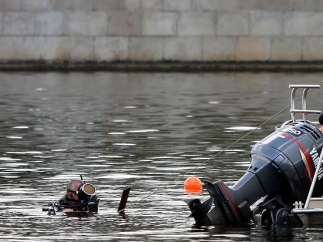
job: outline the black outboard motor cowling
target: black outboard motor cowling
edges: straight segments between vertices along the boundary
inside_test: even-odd
[[[209,200],[203,203],[196,199],[186,202],[190,208],[197,225],[240,225],[249,224],[254,218],[255,212],[271,211],[270,217],[274,216],[275,222],[282,220],[279,218],[275,217],[290,212],[295,201],[305,202],[314,174],[319,158],[323,143],[323,135],[316,127],[305,122],[290,122],[277,129],[276,131],[256,144],[251,151],[251,162],[247,172],[234,186],[230,188],[221,181],[213,183],[205,181],[204,187],[208,190],[214,206],[212,210]],[[318,196],[323,196],[323,170],[321,167],[317,180],[313,195]],[[264,199],[252,209],[252,205],[261,199]],[[202,215],[198,211],[204,211]]]

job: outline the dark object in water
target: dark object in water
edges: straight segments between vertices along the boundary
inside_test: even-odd
[[[82,175],[81,178],[82,184],[77,192],[79,199],[78,201],[69,200],[67,196],[65,195],[59,200],[56,202],[48,202],[48,208],[43,208],[42,211],[46,211],[48,215],[56,215],[57,212],[61,212],[69,216],[87,216],[93,214],[98,213],[98,209],[100,200],[97,194],[95,194],[96,190],[93,185],[84,181]],[[122,195],[119,205],[118,209],[118,213],[124,217],[125,217],[125,210],[127,202],[131,188],[129,187],[124,189]]]
[[[292,89],[291,102],[291,120],[284,123],[271,134],[256,144],[252,149],[250,155],[251,160],[250,165],[246,173],[234,186],[230,188],[220,180],[213,183],[205,180],[203,186],[209,193],[210,199],[203,203],[198,199],[194,199],[186,202],[191,210],[191,216],[195,218],[196,225],[201,226],[206,225],[218,225],[235,226],[248,225],[254,222],[257,215],[261,217],[262,226],[302,224],[297,214],[292,212],[296,201],[300,204],[305,204],[313,179],[315,178],[316,183],[311,195],[322,198],[323,192],[323,170],[321,166],[315,173],[317,165],[318,165],[323,144],[323,137],[322,132],[314,125],[318,122],[312,122],[306,119],[306,114],[319,114],[321,111],[306,109],[306,96],[309,89],[319,88],[319,85],[289,85]],[[302,96],[302,109],[295,109],[295,93],[298,88],[304,89]],[[294,119],[297,113],[303,114],[303,119],[299,120]],[[323,122],[323,115],[318,119]]]
[[[122,194],[118,209],[119,214],[120,213],[124,213],[125,207],[126,209],[126,204],[128,199],[131,188],[129,186],[128,188],[124,189]]]
[[[68,195],[65,195],[60,199],[56,202],[52,202],[48,203],[49,207],[47,208],[43,208],[43,211],[47,211],[49,215],[56,215],[56,212],[62,212],[68,215],[76,214],[77,216],[98,213],[99,204],[100,200],[97,194],[95,194],[96,188],[91,184],[84,181],[81,174],[81,180],[77,181],[80,187],[75,191],[67,190],[67,193],[73,193],[77,195],[78,200],[73,200],[69,199]]]

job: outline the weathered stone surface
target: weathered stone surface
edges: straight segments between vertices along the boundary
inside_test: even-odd
[[[93,58],[93,52],[94,48],[93,43],[94,45],[94,39],[93,37],[83,36],[76,36],[78,37],[74,37],[70,38],[70,59],[72,60],[81,61],[85,61],[92,60]]]
[[[35,13],[33,12],[5,12],[4,15],[4,20],[3,33],[6,35],[16,35],[23,36],[30,35],[30,36],[34,34]]]
[[[169,38],[165,38],[165,42],[164,47],[165,45],[164,56],[165,60],[187,61],[201,60],[202,58],[202,39],[197,37],[182,37],[178,38],[174,37],[167,37]]]
[[[248,35],[249,33],[249,14],[245,12],[237,12],[235,13],[222,13],[218,14],[217,29],[216,34],[222,36],[239,36]]]
[[[54,11],[55,9],[55,1],[51,0],[23,0],[23,10],[28,11]]]
[[[163,8],[163,0],[141,0],[141,8],[144,10],[162,10]]]
[[[236,42],[235,38],[227,37],[204,37],[203,40],[203,61],[233,61],[235,58],[235,50]]]
[[[140,11],[132,11],[134,12],[126,11],[111,11],[109,15],[108,28],[108,35],[121,36],[136,36],[141,35],[141,21],[142,17]]]
[[[0,0],[0,10],[4,12],[7,11],[18,11],[22,10],[22,4],[23,6],[22,0]]]
[[[164,10],[167,11],[188,11],[193,9],[192,1],[190,0],[164,0]]]
[[[26,57],[29,60],[46,61],[69,60],[69,37],[26,37],[23,45],[24,47]]]
[[[141,8],[140,0],[125,0],[124,5],[125,9],[128,10],[140,10]]]
[[[65,34],[67,32],[65,28],[66,26],[65,15],[61,12],[38,12],[36,14],[35,31],[35,35],[46,36],[61,36]]]
[[[82,12],[76,11],[78,12],[68,12],[67,14],[68,34],[72,35],[82,35],[95,36],[106,35],[107,31],[108,17],[106,12],[95,11],[87,12],[82,11]]]
[[[215,27],[216,17],[214,13],[212,12],[183,12],[180,16],[180,18],[178,26],[178,35],[181,36],[214,36],[215,34]]]
[[[176,33],[176,25],[178,17],[178,14],[173,12],[161,12],[149,11],[144,13],[143,17],[142,30],[142,35],[145,36],[174,36]]]
[[[250,14],[250,34],[252,35],[275,36],[281,35],[283,31],[283,13],[281,12],[276,12],[256,11],[251,11]]]
[[[310,38],[306,38],[304,39],[303,48],[303,60],[310,61],[322,61],[323,51],[323,37],[312,37]]]
[[[305,11],[303,12],[310,11],[323,11],[323,1],[319,0],[305,0],[307,1],[301,0],[294,0],[292,1],[290,0],[292,6],[290,9],[290,11],[296,10],[297,11]]]
[[[295,0],[272,0],[268,1],[264,0],[240,0],[236,3],[238,4],[238,9],[245,10],[256,10],[275,11],[284,11],[288,10],[293,11],[294,1]]]
[[[2,35],[3,31],[3,15],[4,15],[1,11],[0,14],[0,37]]]
[[[129,39],[128,37],[96,37],[94,43],[94,59],[100,61],[111,61],[126,60],[128,59]]]
[[[25,55],[24,46],[24,37],[0,37],[0,60],[4,61],[17,60],[24,60],[28,57]]]
[[[198,8],[199,9],[204,11],[208,11],[215,10],[217,11],[222,10],[236,10],[237,8],[237,1],[241,1],[239,0],[199,0],[198,2],[197,0]]]
[[[323,2],[320,0],[305,0],[307,1],[301,0],[272,0],[268,1],[264,0],[238,0],[238,9],[245,10],[254,10],[275,11],[322,11],[323,9]]]
[[[55,10],[64,11],[92,11],[93,9],[93,0],[51,0],[54,1],[55,9]]]
[[[323,13],[319,12],[289,12],[284,14],[284,19],[285,23],[284,34],[290,36],[322,36],[323,34]]]
[[[159,61],[163,60],[163,40],[162,38],[154,37],[131,37],[130,39],[129,52],[129,59],[139,61]]]
[[[98,11],[121,11],[125,9],[125,0],[93,0],[91,1],[93,4],[93,10]],[[88,1],[90,0],[86,0]]]
[[[0,60],[56,60],[97,60],[104,61],[133,60],[156,61],[160,60],[181,61],[298,61],[305,60],[312,61],[323,60],[321,38],[323,38],[323,1],[315,0],[162,0],[0,0]]]
[[[276,61],[294,61],[301,60],[302,58],[302,38],[288,37],[279,37],[277,38],[273,38],[272,42],[271,53],[271,60]]]
[[[271,42],[270,38],[260,37],[242,37],[237,39],[236,56],[236,60],[239,61],[266,61],[270,59],[270,52]]]

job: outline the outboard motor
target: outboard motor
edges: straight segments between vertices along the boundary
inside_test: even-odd
[[[243,177],[231,188],[226,185],[221,181],[213,183],[205,181],[204,186],[208,191],[211,198],[203,203],[198,199],[194,199],[187,202],[197,225],[244,225],[252,223],[256,214],[260,214],[262,225],[277,225],[290,223],[289,215],[296,200],[305,203],[308,194],[323,145],[323,136],[320,130],[316,127],[310,121],[306,120],[306,114],[313,113],[319,114],[320,111],[306,109],[306,96],[309,89],[319,88],[319,85],[289,85],[292,89],[291,102],[291,120],[286,122],[274,132],[256,144],[252,149],[250,155],[251,159],[249,168]],[[323,169],[320,168],[316,184],[313,193],[314,196],[323,196]],[[295,93],[298,88],[304,89],[302,97],[302,109],[295,109]],[[303,113],[303,120],[295,120],[295,113]]]

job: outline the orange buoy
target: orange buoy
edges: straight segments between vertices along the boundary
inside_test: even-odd
[[[184,190],[189,193],[200,193],[202,190],[202,183],[200,179],[198,178],[193,176],[186,179],[184,183]]]

